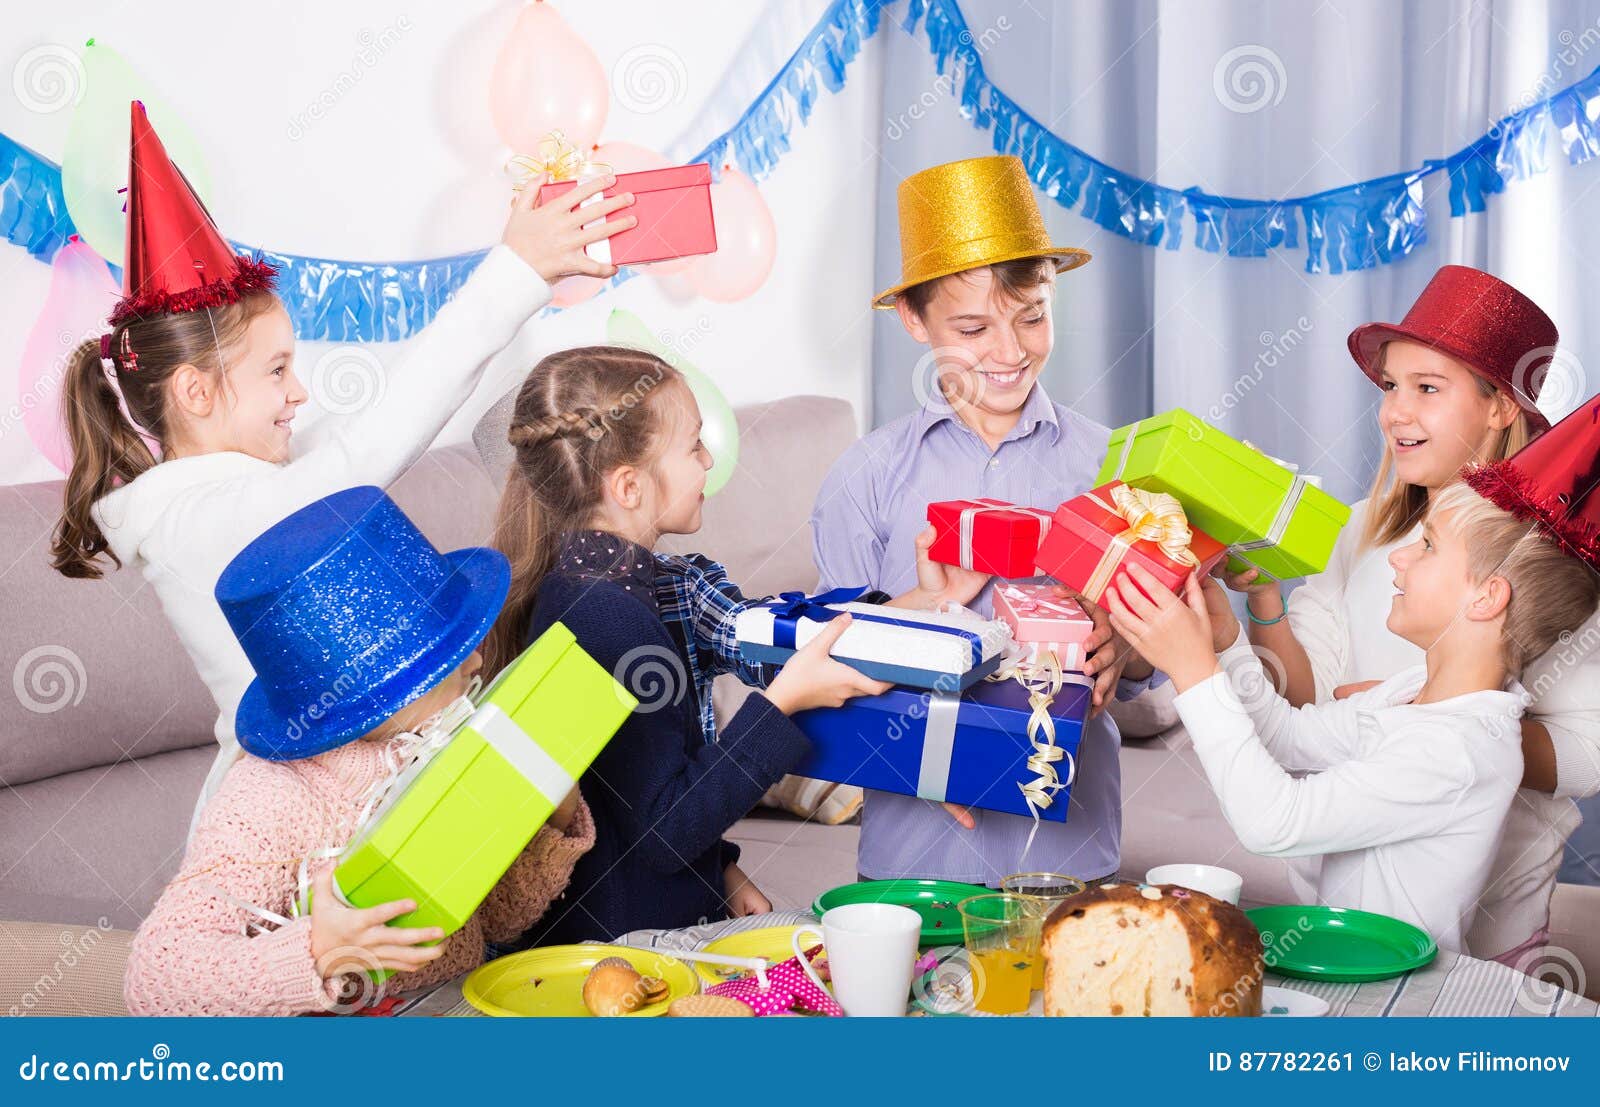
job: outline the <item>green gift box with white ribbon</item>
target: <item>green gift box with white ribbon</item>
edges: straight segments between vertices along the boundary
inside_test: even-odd
[[[439,926],[449,935],[463,926],[637,705],[635,698],[578,645],[572,633],[558,621],[543,634],[481,693],[471,714],[433,755],[420,757],[404,770],[346,850],[334,873],[336,890],[351,906],[368,907],[400,899],[414,899],[417,909],[393,921],[399,927]]]
[[[1319,488],[1314,479],[1205,423],[1180,408],[1113,430],[1097,486],[1116,479],[1145,490],[1170,493],[1180,501],[1191,524],[1229,546],[1231,572],[1252,566],[1277,579],[1292,579],[1320,572],[1326,567],[1339,532],[1350,517],[1350,509]]]

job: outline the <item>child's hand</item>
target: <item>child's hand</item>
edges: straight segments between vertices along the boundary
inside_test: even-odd
[[[443,955],[444,945],[423,946],[419,943],[441,941],[445,935],[441,927],[397,928],[386,925],[389,921],[415,909],[414,901],[395,901],[364,909],[346,907],[338,898],[333,887],[332,868],[326,868],[312,881],[311,950],[318,973],[326,980],[349,972],[365,972],[380,968],[403,972],[412,972]]]
[[[1208,577],[1199,581],[1212,633],[1213,652],[1220,653],[1229,648],[1238,638],[1240,625],[1222,588],[1214,579]]]
[[[851,623],[851,614],[846,613],[827,622],[815,638],[795,652],[766,690],[766,697],[786,715],[817,707],[837,707],[853,697],[882,694],[893,686],[889,683],[874,680],[829,656],[830,650]]]
[[[725,900],[730,916],[735,918],[772,912],[772,903],[736,864],[729,864],[725,870]]]
[[[894,606],[932,610],[947,600],[964,606],[972,602],[990,581],[990,575],[952,565],[932,561],[928,555],[937,533],[931,523],[915,539],[917,584],[913,591],[896,599]]]
[[[575,785],[548,819],[547,824],[563,832],[567,830],[576,814],[577,808],[581,798],[579,788]]]
[[[1180,693],[1210,677],[1217,669],[1211,622],[1201,587],[1192,573],[1185,583],[1185,596],[1181,600],[1152,574],[1135,563],[1120,573],[1106,592],[1112,626],[1151,664],[1167,673]]]
[[[1261,572],[1253,567],[1239,574],[1227,574],[1224,560],[1213,573],[1223,579],[1230,590],[1247,593],[1246,605],[1259,618],[1269,620],[1276,619],[1286,611],[1286,602],[1282,593],[1281,582],[1271,578],[1261,579]]]
[[[541,206],[536,201],[547,176],[540,174],[513,197],[511,213],[501,239],[549,283],[566,276],[578,274],[604,278],[616,275],[617,266],[595,261],[586,254],[583,247],[635,226],[638,220],[631,215],[615,220],[605,219],[600,225],[587,229],[583,226],[633,203],[633,193],[621,194],[581,209],[577,205],[616,182],[611,174],[583,182],[549,203]]]

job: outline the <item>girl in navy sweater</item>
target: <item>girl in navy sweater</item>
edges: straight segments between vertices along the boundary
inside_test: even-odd
[[[654,355],[621,347],[587,347],[552,354],[535,367],[518,395],[509,433],[517,455],[500,505],[494,543],[512,562],[512,582],[506,605],[485,645],[487,674],[497,671],[557,620],[569,627],[582,647],[635,695],[640,704],[580,781],[596,825],[596,846],[579,861],[565,895],[523,939],[525,946],[611,938],[642,927],[679,927],[772,908],[737,865],[739,850],[722,835],[807,753],[808,742],[789,716],[889,688],[828,656],[850,618],[835,619],[740,708],[713,743],[704,738],[699,698],[689,674],[705,668],[688,654],[700,648],[733,654],[731,628],[724,623],[744,600],[731,585],[721,584],[721,615],[662,610],[675,602],[663,575],[668,560],[722,577],[720,567],[701,559],[658,559],[652,550],[661,534],[691,534],[699,530],[710,454],[700,440],[700,412],[682,375]],[[918,588],[891,602],[898,606],[931,607],[945,599],[966,603],[987,579],[922,559]]]

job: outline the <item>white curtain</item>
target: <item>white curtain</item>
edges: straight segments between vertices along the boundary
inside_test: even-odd
[[[1508,112],[1568,85],[1600,64],[1600,3],[1529,0],[1228,0],[1086,0],[1059,3],[961,0],[989,77],[1060,135],[1113,167],[1169,186],[1249,198],[1300,196],[1409,168],[1463,148]],[[1509,184],[1484,213],[1451,219],[1444,173],[1427,179],[1428,242],[1397,263],[1339,275],[1305,273],[1305,250],[1280,249],[1264,259],[1233,258],[1195,248],[1192,221],[1178,250],[1137,245],[1046,199],[1042,205],[1056,241],[1089,249],[1095,260],[1058,283],[1055,350],[1044,377],[1052,396],[1111,426],[1179,405],[1323,477],[1330,492],[1351,500],[1364,493],[1378,459],[1374,387],[1355,369],[1344,344],[1349,330],[1368,319],[1397,320],[1441,263],[1478,265],[1512,282],[1544,306],[1561,328],[1564,353],[1546,386],[1548,415],[1564,414],[1593,391],[1582,366],[1600,363],[1600,330],[1588,321],[1585,301],[1600,202],[1600,164],[1570,167],[1552,140],[1547,174]],[[991,153],[990,136],[960,117],[948,84],[938,80],[925,38],[886,28],[876,287],[887,287],[899,274],[894,188],[907,174],[942,161]],[[909,377],[919,352],[891,314],[879,312],[874,339],[873,424],[904,414],[915,404]]]

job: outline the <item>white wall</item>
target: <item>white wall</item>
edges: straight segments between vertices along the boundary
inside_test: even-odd
[[[486,246],[496,239],[508,185],[501,169],[505,156],[489,124],[487,79],[494,52],[521,5],[515,0],[459,0],[449,3],[303,0],[251,7],[173,0],[156,5],[82,0],[69,5],[35,5],[10,17],[0,77],[12,74],[18,57],[44,43],[77,46],[91,36],[117,50],[182,112],[209,156],[212,213],[231,238],[292,253],[361,260],[422,258]],[[653,279],[635,280],[556,317],[535,321],[495,364],[473,403],[452,421],[440,441],[464,440],[476,415],[548,351],[603,340],[604,317],[616,305],[636,312],[657,332],[680,338],[691,359],[715,378],[735,405],[803,392],[840,396],[863,408],[867,392],[875,205],[869,141],[879,128],[876,39],[854,64],[842,95],[821,95],[809,126],[793,136],[793,150],[760,185],[778,227],[778,260],[766,284],[746,301],[724,306],[663,290]],[[768,5],[662,4],[642,0],[561,0],[557,7],[610,71],[627,51],[651,43],[681,58],[681,99],[646,114],[633,113],[614,96],[601,140],[624,140],[685,156],[732,120],[789,54],[826,5],[820,0],[778,0]],[[0,244],[0,411],[15,401],[21,348],[46,295],[50,268],[17,247]],[[61,160],[71,109],[38,115],[24,106],[0,81],[0,130],[57,162]],[[0,433],[0,484],[57,478],[17,424]],[[297,354],[303,376],[330,347],[305,341]],[[337,84],[343,91],[317,120],[307,110]],[[391,43],[370,66],[357,57],[376,39]],[[373,348],[387,366],[400,346]]]

